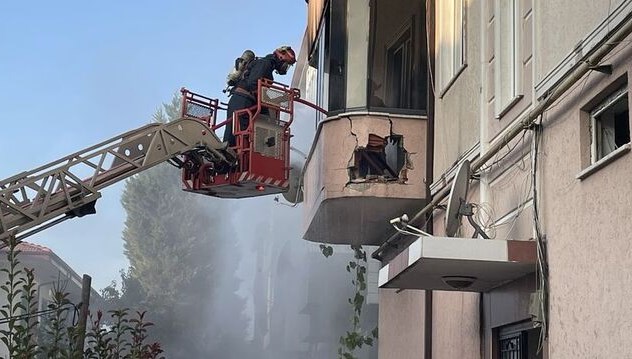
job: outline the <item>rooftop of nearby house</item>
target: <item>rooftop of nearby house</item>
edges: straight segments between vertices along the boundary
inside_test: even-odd
[[[44,246],[31,243],[27,242],[22,242],[18,244],[17,249],[18,250],[25,254],[29,254],[48,255],[53,254],[52,250]]]
[[[19,256],[22,256],[22,264],[35,268],[38,276],[38,281],[42,281],[53,280],[60,277],[58,273],[62,273],[74,282],[77,288],[81,287],[82,277],[69,265],[52,250],[48,247],[33,243],[23,241],[18,244],[16,249],[20,252]],[[100,297],[97,291],[92,289],[92,297],[96,300]],[[6,259],[6,254],[0,254],[0,262]],[[6,253],[8,249],[5,245],[0,251]]]

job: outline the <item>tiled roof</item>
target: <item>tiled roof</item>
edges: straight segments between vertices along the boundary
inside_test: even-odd
[[[27,242],[22,242],[18,244],[17,249],[23,253],[26,254],[35,254],[48,255],[54,253],[49,248],[39,245]],[[3,248],[3,251],[6,251],[6,248]]]

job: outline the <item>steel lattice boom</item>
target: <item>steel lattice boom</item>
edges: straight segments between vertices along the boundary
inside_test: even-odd
[[[228,161],[222,148],[222,143],[205,123],[192,119],[181,119],[167,124],[154,123],[123,134],[33,170],[0,181],[0,239],[13,235],[27,236],[69,218],[78,217],[95,212],[94,204],[101,195],[99,191],[106,187],[160,163],[172,160],[185,153],[194,150],[204,152],[205,156],[221,161]]]

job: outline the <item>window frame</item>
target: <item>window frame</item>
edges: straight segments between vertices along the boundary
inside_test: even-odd
[[[581,162],[582,170],[574,177],[579,180],[583,180],[632,150],[632,129],[630,125],[630,91],[628,86],[627,73],[611,83],[607,88],[581,108],[580,134]],[[597,144],[596,117],[616,104],[620,100],[627,97],[628,106],[628,135],[630,140],[602,157],[597,159]]]
[[[428,60],[430,61],[427,45],[428,38],[427,29],[428,14],[425,0],[402,1],[411,11],[401,12],[401,16],[395,19],[386,18],[380,7],[391,6],[403,6],[399,4],[391,5],[389,0],[370,0],[369,28],[367,60],[367,69],[366,100],[364,105],[355,109],[378,113],[385,113],[415,115],[425,116],[428,112],[429,90],[428,79],[432,76],[429,72]],[[409,80],[407,87],[409,94],[406,107],[397,106],[402,103],[397,99],[397,104],[393,103],[394,98],[384,94],[393,83],[389,77],[392,73],[389,67],[389,50],[400,41],[409,28],[409,60],[407,72]]]
[[[615,149],[601,156],[603,144],[601,142],[602,124],[598,117],[606,111],[616,105],[618,101],[622,100],[628,96],[628,89],[626,85],[613,92],[602,102],[590,112],[590,129],[591,133],[590,158],[590,164],[593,165],[600,161],[627,144],[630,144],[630,141]],[[628,122],[629,120],[629,100],[628,102]],[[630,137],[630,132],[628,127],[628,137]]]
[[[530,320],[503,325],[498,327],[492,328],[492,358],[497,359],[502,359],[502,341],[509,339],[518,338],[520,342],[520,352],[511,354],[520,354],[520,359],[532,358],[534,356],[540,359],[544,357],[543,350],[539,354],[533,344],[538,342],[531,342],[529,338],[534,339],[540,334],[542,328],[537,326]]]
[[[495,0],[494,3],[496,20],[494,26],[494,51],[496,58],[494,65],[494,84],[496,101],[494,106],[495,118],[500,119],[510,111],[524,96],[522,85],[522,59],[521,55],[522,45],[522,40],[521,13],[519,3],[520,0]],[[503,53],[503,43],[502,34],[506,33],[503,28],[503,22],[502,18],[508,14],[511,15],[510,22],[510,30],[511,34],[507,48],[511,50],[509,54],[509,62],[510,66],[509,77],[511,94],[506,102],[503,103],[502,91],[506,89],[500,85],[504,82],[503,73],[504,58],[507,54]],[[510,8],[506,13],[502,11],[502,7],[501,3],[508,4]]]
[[[400,89],[401,91],[402,82],[406,83],[403,85],[407,87],[406,97],[406,105],[402,105],[401,102],[402,93],[400,91],[400,103],[394,108],[410,108],[412,105],[412,68],[414,61],[413,56],[415,36],[414,38],[415,21],[414,17],[407,19],[390,41],[388,42],[384,53],[385,59],[386,69],[383,82],[390,91],[393,86],[394,78],[392,69],[393,65],[392,54],[401,49],[407,43],[407,51],[405,55],[405,60],[406,62],[402,69],[406,73],[405,77],[405,81],[400,81]],[[385,102],[391,99],[384,98]]]
[[[439,98],[443,98],[452,85],[467,66],[467,21],[466,4],[465,0],[443,0],[436,2],[435,12],[437,27],[435,46],[437,61],[435,73],[436,85],[439,91]],[[441,49],[441,33],[446,27],[452,31],[448,36],[453,45],[450,49],[450,55],[445,54]],[[451,2],[453,16],[447,21],[452,21],[444,28],[444,21],[448,19],[441,15],[446,11],[445,6]],[[449,68],[448,76],[444,77],[443,68]]]
[[[318,28],[308,58],[308,66],[315,71],[313,102],[322,108],[327,110],[328,115],[346,111],[346,60],[345,56],[347,52],[346,23],[346,0],[340,0],[334,4],[327,2],[324,7]],[[316,114],[317,123],[324,118],[321,114]]]

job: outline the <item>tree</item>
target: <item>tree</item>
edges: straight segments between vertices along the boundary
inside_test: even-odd
[[[230,358],[233,354],[225,352],[218,353],[222,345],[230,343],[243,348],[248,324],[244,317],[245,301],[235,293],[239,286],[235,273],[238,256],[236,245],[231,239],[226,206],[221,200],[188,193],[181,190],[179,171],[165,163],[135,176],[126,182],[121,202],[127,214],[123,236],[126,255],[130,262],[130,269],[121,276],[122,289],[118,292],[114,285],[104,290],[117,307],[124,306],[146,310],[152,316],[148,319],[156,324],[153,331],[163,346],[168,358],[196,358],[207,357]],[[164,122],[179,118],[179,97],[175,95],[170,104],[166,104],[154,115],[155,121]]]

